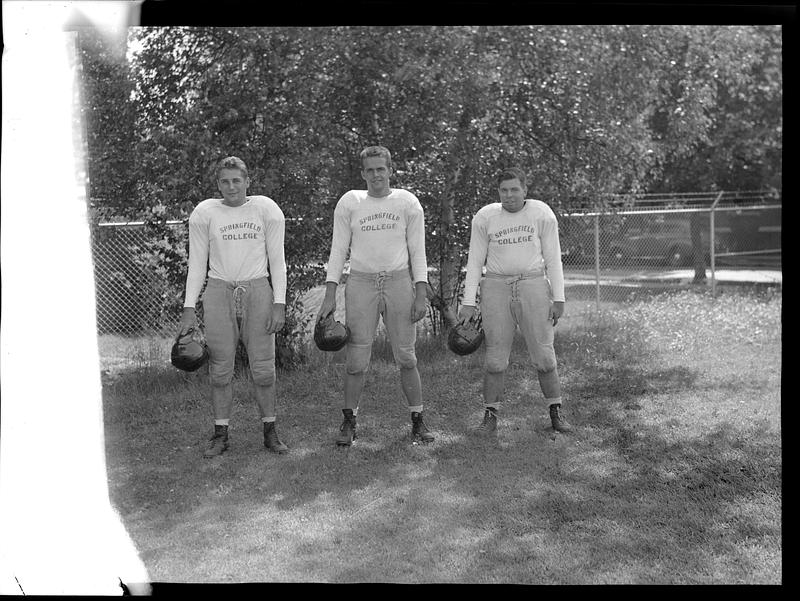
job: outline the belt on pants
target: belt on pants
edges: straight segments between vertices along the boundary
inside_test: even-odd
[[[235,317],[241,319],[244,317],[245,310],[244,303],[244,296],[248,288],[257,285],[262,285],[269,282],[267,277],[256,278],[256,279],[240,281],[229,281],[214,279],[214,285],[220,285],[232,291],[233,306]]]
[[[499,274],[492,272],[488,272],[483,276],[488,279],[501,280],[505,284],[510,287],[511,295],[511,302],[516,302],[520,301],[518,283],[523,280],[532,279],[536,279],[544,276],[544,270],[533,270],[517,274],[505,275],[507,274]]]
[[[370,281],[374,282],[377,288],[380,288],[386,279],[390,279],[404,277],[410,277],[410,272],[406,268],[401,270],[373,272],[363,272],[355,270],[351,270],[348,277],[364,281]]]
[[[544,270],[534,270],[517,274],[500,274],[492,272],[485,272],[484,278],[504,280],[508,284],[512,284],[521,280],[528,279],[534,279],[540,277],[544,277]]]

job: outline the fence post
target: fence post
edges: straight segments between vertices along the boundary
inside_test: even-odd
[[[599,213],[595,214],[594,232],[595,268],[596,290],[596,301],[597,311],[600,312],[600,262],[599,239]]]
[[[724,194],[722,190],[712,204],[710,210],[710,233],[709,237],[710,243],[711,279],[712,293],[712,298],[716,298],[715,256],[715,210],[718,203]]]

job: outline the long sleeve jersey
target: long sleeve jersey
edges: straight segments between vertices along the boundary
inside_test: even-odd
[[[521,210],[515,213],[504,210],[499,202],[484,206],[473,216],[463,304],[475,306],[478,286],[485,266],[486,271],[503,275],[513,275],[542,269],[550,282],[553,301],[565,301],[563,272],[557,218],[548,205],[541,201],[528,199]]]
[[[287,277],[284,251],[285,221],[283,212],[273,200],[265,196],[248,196],[246,202],[240,206],[234,207],[224,204],[221,199],[206,199],[196,206],[189,218],[189,258],[184,307],[194,307],[202,289],[206,276],[230,282],[250,280],[271,275],[275,303],[285,304],[286,298]]]
[[[341,197],[335,208],[331,249],[328,264],[326,281],[339,284],[349,251],[350,269],[370,273],[408,269],[410,265],[414,282],[427,282],[427,264],[425,246],[424,212],[418,198],[409,191],[402,189],[393,189],[388,196],[379,198],[369,196],[366,190],[350,190]]]

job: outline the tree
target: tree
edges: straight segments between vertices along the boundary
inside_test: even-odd
[[[661,174],[652,182],[654,191],[688,192],[699,190],[750,190],[779,187],[781,178],[782,88],[780,31],[778,27],[678,27],[673,38],[679,43],[679,53],[671,60],[676,66],[666,91],[661,97],[657,121],[652,125],[656,135],[664,134],[666,148]],[[693,246],[694,282],[706,280],[706,249],[702,247],[700,231],[708,226],[703,214],[693,212],[690,218]],[[683,142],[687,128],[702,132],[690,146]],[[693,110],[691,98],[696,98]]]
[[[84,28],[77,37],[82,74],[81,103],[82,120],[85,125],[89,159],[87,163],[90,199],[94,199],[94,205],[90,207],[92,219],[99,219],[104,214],[118,215],[126,212],[127,203],[135,197],[136,179],[135,173],[130,169],[130,149],[135,143],[133,107],[130,101],[133,85],[125,55],[125,48],[117,45],[94,28]]]
[[[383,144],[393,151],[397,185],[416,193],[426,210],[428,262],[434,269],[431,283],[450,306],[457,303],[468,245],[471,217],[482,205],[495,200],[494,174],[503,166],[518,165],[532,176],[531,194],[551,204],[557,214],[583,208],[602,208],[610,194],[773,183],[780,181],[780,33],[773,27],[593,26],[525,26],[261,28],[154,28],[133,30],[129,63],[102,64],[87,70],[94,93],[90,114],[94,179],[115,211],[138,215],[156,227],[168,219],[185,219],[198,201],[216,193],[209,169],[224,155],[237,154],[250,165],[254,191],[276,198],[287,217],[287,254],[290,277],[290,315],[302,316],[299,299],[309,287],[322,283],[335,201],[348,189],[363,186],[357,152],[367,144]],[[285,344],[303,327],[295,320],[283,334]]]

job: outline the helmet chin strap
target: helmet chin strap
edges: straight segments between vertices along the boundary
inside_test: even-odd
[[[181,344],[186,344],[192,340],[195,331],[195,327],[189,327],[186,331],[179,334],[176,340]]]

